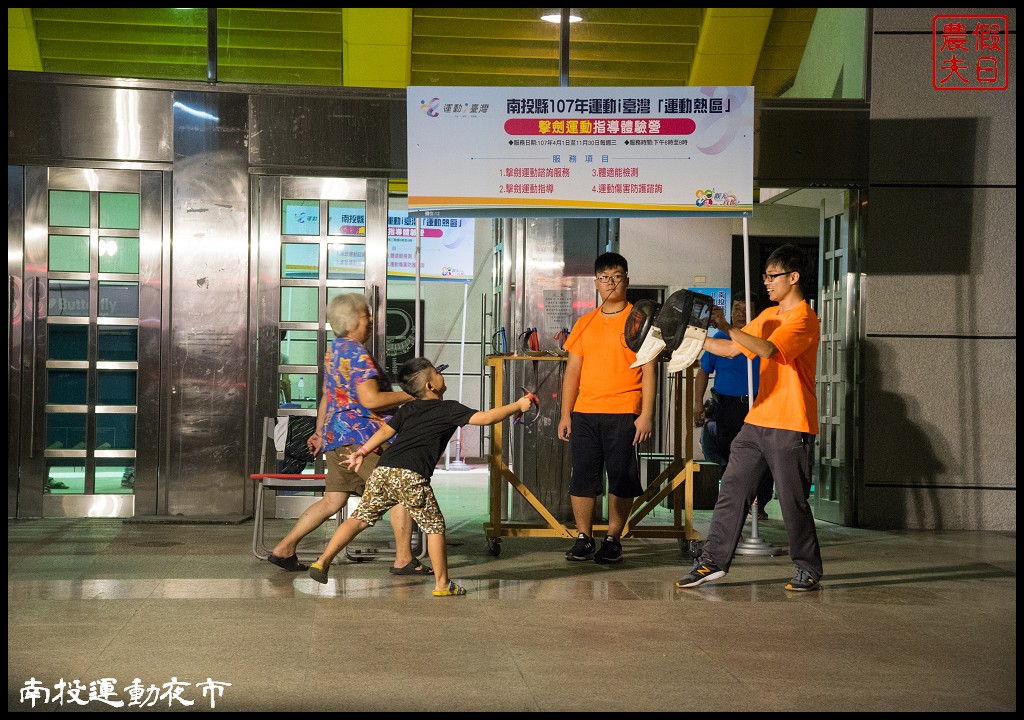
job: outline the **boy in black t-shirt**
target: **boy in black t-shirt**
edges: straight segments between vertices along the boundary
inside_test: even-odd
[[[483,426],[496,424],[517,413],[526,413],[534,402],[528,394],[515,402],[488,411],[476,411],[456,401],[444,400],[445,380],[429,360],[415,357],[400,368],[398,378],[400,387],[415,398],[396,411],[393,417],[362,446],[347,457],[348,468],[357,472],[364,458],[397,434],[397,439],[387,447],[368,480],[358,508],[336,530],[323,554],[310,567],[309,576],[321,584],[326,583],[331,562],[360,532],[373,525],[396,504],[402,504],[427,536],[428,553],[433,565],[436,597],[465,595],[466,589],[448,578],[444,519],[430,485],[430,478],[452,435],[460,427],[467,424]]]

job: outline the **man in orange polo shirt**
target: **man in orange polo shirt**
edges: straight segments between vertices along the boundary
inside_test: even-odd
[[[635,497],[642,494],[636,445],[650,437],[653,425],[654,396],[656,387],[655,358],[640,368],[630,368],[637,355],[626,347],[623,337],[626,321],[632,306],[626,299],[628,264],[624,257],[616,253],[604,253],[595,260],[595,287],[602,301],[602,305],[577,320],[563,348],[569,353],[563,381],[561,415],[557,433],[561,440],[570,442],[572,469],[569,491],[578,537],[566,554],[568,561],[586,561],[592,559],[601,565],[622,561],[621,536]],[[596,549],[592,525],[597,496],[604,493],[604,471],[608,475],[608,530],[600,548]]]
[[[720,306],[713,309],[712,322],[729,336],[729,340],[708,338],[703,349],[723,357],[734,357],[742,352],[750,358],[761,357],[759,393],[731,447],[731,452],[701,556],[689,573],[674,584],[680,588],[691,588],[726,575],[740,538],[747,512],[757,492],[758,481],[767,466],[772,472],[789,542],[791,558],[796,566],[795,574],[785,587],[789,591],[817,591],[823,571],[815,524],[808,500],[811,482],[809,449],[818,430],[815,382],[820,326],[816,314],[804,298],[800,284],[806,272],[803,252],[794,245],[783,245],[769,256],[763,278],[770,300],[779,304],[766,310],[742,329],[728,323]]]

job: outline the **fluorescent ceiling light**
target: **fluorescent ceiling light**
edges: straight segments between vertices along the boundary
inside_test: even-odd
[[[561,23],[561,14],[551,14],[542,16],[541,19],[549,22],[556,23]],[[582,18],[578,16],[570,14],[569,19],[570,22],[579,22]]]

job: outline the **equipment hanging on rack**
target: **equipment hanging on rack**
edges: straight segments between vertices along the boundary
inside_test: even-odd
[[[501,327],[492,334],[490,343],[492,352],[492,354],[497,356],[509,354],[506,335],[505,328]]]
[[[632,308],[625,324],[624,337],[627,346],[638,355],[632,367],[639,367],[655,359],[668,361],[668,372],[673,373],[689,367],[696,361],[703,347],[710,321],[714,300],[709,296],[687,290],[679,290],[672,294],[662,306],[650,300],[640,300]]]
[[[568,338],[570,333],[569,329],[563,326],[560,331],[552,337],[558,342],[558,349],[559,353],[565,353],[564,345]]]
[[[538,331],[536,327],[528,328],[518,336],[518,342],[517,353],[525,354],[536,353],[540,351]]]

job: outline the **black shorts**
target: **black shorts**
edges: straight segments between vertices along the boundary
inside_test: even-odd
[[[604,493],[604,471],[608,472],[608,493],[619,497],[634,498],[642,494],[637,448],[634,444],[636,415],[631,414],[572,413],[571,420],[570,446],[572,457],[572,471],[568,494],[579,497],[596,497]]]

